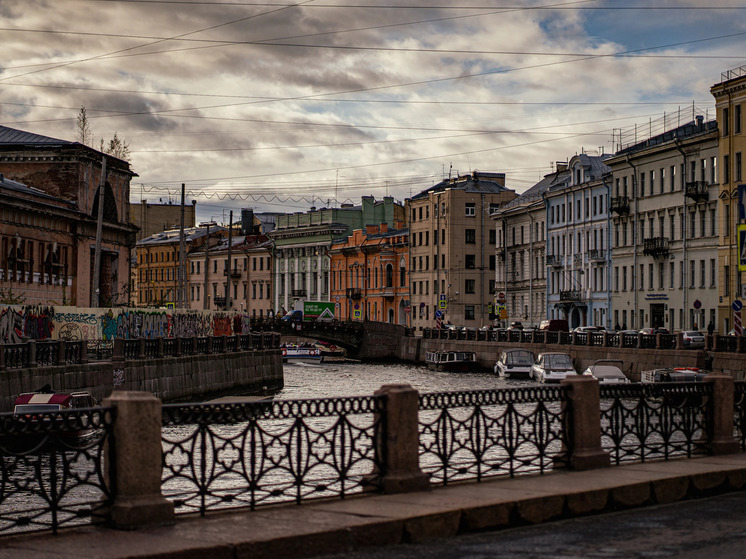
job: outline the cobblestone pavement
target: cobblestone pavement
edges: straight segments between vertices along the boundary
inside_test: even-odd
[[[339,555],[325,555],[323,559],[462,559],[502,558],[507,559],[559,558],[636,559],[670,558],[683,559],[741,559],[746,557],[746,490],[710,498],[572,519],[478,534],[471,534],[419,544],[404,544]]]

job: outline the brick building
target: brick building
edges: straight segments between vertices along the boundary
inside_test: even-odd
[[[128,304],[130,259],[137,229],[130,221],[129,204],[130,181],[135,174],[127,162],[105,154],[84,145],[0,126],[0,172],[3,177],[3,214],[0,223],[0,263],[3,284],[17,293],[26,294],[26,304],[44,304],[53,303],[86,306],[92,305],[94,291],[98,289],[98,301],[101,306]],[[94,270],[100,185],[103,160],[107,163],[104,185],[102,236],[100,251],[100,279],[94,284]]]

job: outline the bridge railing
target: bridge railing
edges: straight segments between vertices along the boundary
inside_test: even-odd
[[[0,422],[0,511],[0,532],[11,533],[99,521],[122,528],[172,521],[175,513],[196,513],[332,497],[343,498],[356,493],[424,490],[432,485],[545,472],[561,468],[581,470],[623,463],[740,452],[746,443],[746,383],[713,373],[704,382],[600,387],[597,380],[586,376],[571,378],[559,385],[420,395],[408,385],[388,385],[369,397],[164,406],[150,393],[115,391],[102,408],[71,414],[35,414],[31,419],[5,414]],[[92,446],[62,445],[61,435],[93,427],[97,434]],[[28,444],[30,433],[41,436],[41,445],[20,450],[13,445]]]
[[[516,343],[531,343],[588,346],[675,350],[679,351],[688,349],[683,342],[682,334],[648,334],[606,331],[594,332],[558,332],[554,331],[502,329],[424,328],[421,332],[422,338],[435,339],[454,339]],[[737,353],[746,353],[746,336],[722,336],[705,334],[705,348],[709,350]],[[406,336],[415,336],[416,332],[412,329],[407,329]]]
[[[250,351],[256,349],[278,349],[280,345],[280,334],[275,332],[258,332],[244,335],[191,338],[154,338],[118,339],[101,342],[108,348],[103,352],[107,359],[149,359],[190,355],[239,351]],[[91,350],[91,342],[80,341],[51,340],[42,342],[32,341],[16,344],[0,344],[0,370],[87,363]]]

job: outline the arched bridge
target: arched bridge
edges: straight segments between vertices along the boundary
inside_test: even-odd
[[[393,358],[398,356],[398,342],[401,337],[406,335],[406,328],[400,325],[377,322],[354,322],[332,321],[293,322],[274,319],[252,321],[251,325],[252,331],[278,332],[283,335],[290,335],[306,337],[331,343],[346,349],[349,356],[355,358]]]

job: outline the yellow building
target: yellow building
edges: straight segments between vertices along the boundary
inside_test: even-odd
[[[743,183],[743,155],[746,151],[746,137],[743,130],[743,107],[746,103],[746,65],[726,72],[721,75],[721,82],[711,87],[711,92],[715,99],[719,132],[719,215],[721,215],[718,257],[720,283],[719,281],[718,332],[727,333],[734,325],[734,312],[731,306],[736,299],[744,299],[742,273],[739,269],[740,253],[738,248],[737,229],[738,224],[746,221],[740,218],[738,205],[738,185]]]
[[[411,309],[410,326],[419,329],[437,327],[450,324],[475,328],[491,324],[490,316],[495,292],[496,229],[491,217],[502,205],[516,197],[516,192],[505,187],[505,175],[501,173],[475,172],[444,181],[414,196],[406,202],[410,218],[409,225],[410,260],[409,265]]]

